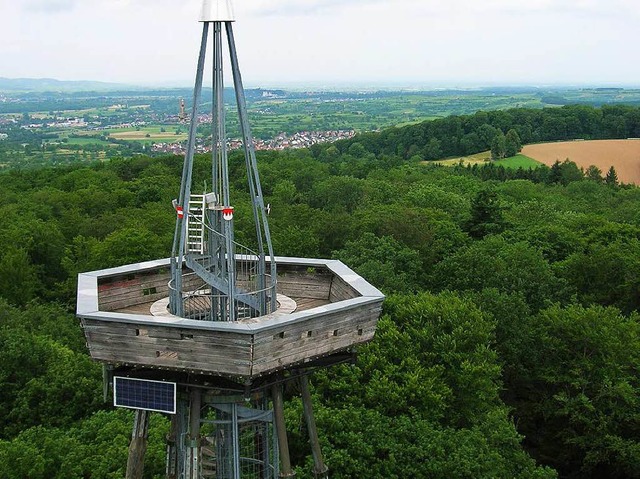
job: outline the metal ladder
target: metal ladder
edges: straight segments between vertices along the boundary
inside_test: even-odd
[[[205,228],[204,226],[206,206],[204,195],[191,195],[188,204],[187,231],[186,253],[204,254],[205,246]]]

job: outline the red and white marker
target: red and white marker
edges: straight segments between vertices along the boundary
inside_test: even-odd
[[[231,221],[233,218],[234,208],[232,207],[224,207],[222,210],[223,219],[227,221]]]

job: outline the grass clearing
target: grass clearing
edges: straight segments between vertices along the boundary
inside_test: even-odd
[[[495,162],[496,165],[514,169],[522,168],[525,169],[530,169],[537,168],[543,164],[529,157],[522,154],[518,154],[512,157],[499,160]]]
[[[444,166],[456,166],[460,164],[465,166],[484,165],[491,163],[491,152],[489,151],[479,153],[463,157],[458,157],[435,161],[436,162],[424,162],[427,163],[435,163]],[[518,154],[512,157],[499,160],[493,162],[495,165],[507,168],[514,169],[522,168],[527,169],[539,167],[542,163],[522,154]]]
[[[461,163],[465,166],[470,165],[481,165],[489,163],[491,160],[491,155],[490,151],[486,151],[472,155],[461,157],[457,157],[440,160],[433,162],[425,162],[428,163],[435,163],[444,166],[455,166]]]

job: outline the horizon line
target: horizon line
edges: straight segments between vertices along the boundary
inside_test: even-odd
[[[365,89],[396,90],[463,90],[497,88],[529,88],[533,89],[556,88],[610,88],[633,89],[640,88],[640,84],[619,82],[569,82],[565,81],[551,82],[519,82],[447,81],[418,81],[414,80],[380,81],[375,80],[367,81],[361,80],[355,81],[333,80],[319,81],[315,80],[301,81],[288,81],[260,80],[247,82],[246,89],[313,89],[342,90]],[[155,89],[192,89],[193,85],[184,80],[166,81],[154,83],[89,80],[84,79],[76,80],[62,80],[51,77],[4,77],[0,76],[0,80],[15,82],[25,81],[30,82],[52,82],[71,85],[81,83],[90,83],[107,86],[112,90],[116,88]]]

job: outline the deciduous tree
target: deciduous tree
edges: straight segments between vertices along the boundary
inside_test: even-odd
[[[500,130],[494,137],[491,143],[491,159],[496,160],[504,158],[506,153],[506,141],[505,136]]]
[[[521,141],[519,135],[515,129],[510,129],[507,133],[505,137],[505,156],[510,157],[514,156],[521,151],[522,147]]]

